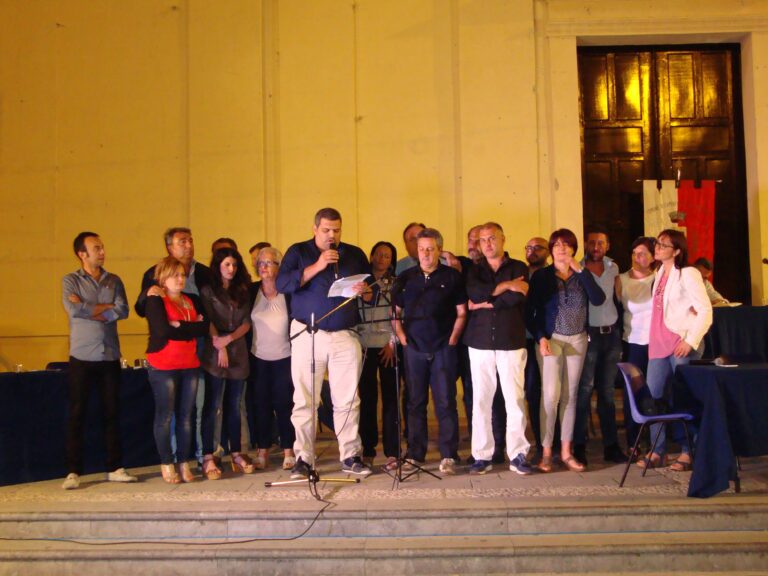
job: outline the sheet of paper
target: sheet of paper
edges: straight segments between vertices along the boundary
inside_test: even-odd
[[[353,286],[358,283],[366,280],[371,274],[360,274],[336,280],[329,289],[328,297],[341,297],[348,298],[356,296]]]

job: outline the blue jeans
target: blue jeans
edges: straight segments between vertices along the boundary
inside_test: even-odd
[[[702,356],[704,345],[703,340],[698,349],[692,351],[685,358],[679,358],[672,355],[662,358],[649,359],[647,376],[646,380],[649,389],[654,399],[661,399],[665,394],[669,380],[674,376],[677,366],[687,364],[693,359],[698,359]],[[666,452],[666,432],[662,423],[650,425],[651,443],[652,443],[658,431],[659,435],[654,452],[662,457]],[[684,436],[680,439],[683,453],[688,453],[690,449]]]
[[[216,430],[221,430],[223,412],[227,414],[226,430],[228,435],[230,452],[241,452],[241,419],[240,402],[244,385],[244,380],[220,378],[207,373],[202,423],[202,430],[203,450],[204,454],[212,454],[217,447],[215,440]],[[226,400],[226,411],[222,407]]]
[[[406,385],[409,391],[407,416],[408,420],[408,448],[407,457],[419,461],[425,461],[428,440],[427,427],[427,405],[430,387],[432,392],[435,414],[438,420],[439,432],[438,442],[441,458],[458,458],[458,417],[456,399],[457,347],[447,345],[433,353],[416,352],[411,346],[405,346],[404,351],[406,370]]]
[[[197,368],[172,370],[158,370],[149,365],[148,376],[155,400],[154,435],[157,448],[162,464],[172,464],[175,456],[179,462],[186,461],[190,455],[192,440],[192,414],[196,396],[199,370]],[[175,416],[176,451],[175,455],[171,443],[171,420]]]
[[[574,431],[574,443],[578,445],[586,445],[587,437],[588,417],[590,413],[590,405],[593,389],[597,389],[597,408],[604,447],[617,446],[618,442],[614,395],[616,375],[618,371],[617,364],[621,358],[621,341],[618,331],[614,328],[610,333],[600,334],[596,329],[588,328],[589,342],[579,384]]]

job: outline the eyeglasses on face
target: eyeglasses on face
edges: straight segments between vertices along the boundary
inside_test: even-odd
[[[279,262],[271,260],[267,261],[257,261],[257,268],[265,268],[271,265],[278,266]]]
[[[525,248],[525,252],[541,251],[546,249],[546,247],[538,245],[526,245]]]
[[[656,247],[667,249],[672,249],[675,247],[671,244],[667,244],[657,240],[655,244]]]

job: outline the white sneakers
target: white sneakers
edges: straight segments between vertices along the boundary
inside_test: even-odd
[[[69,490],[78,488],[80,484],[80,479],[78,474],[74,473],[69,473],[62,485],[62,489]]]
[[[107,481],[114,482],[119,482],[128,483],[137,482],[138,478],[127,473],[124,468],[119,468],[114,471],[107,473],[106,477]]]
[[[130,483],[137,482],[138,478],[127,473],[124,468],[119,468],[106,474],[106,480],[110,482],[115,482]],[[69,473],[61,486],[65,490],[77,489],[80,485],[80,476],[75,473]]]

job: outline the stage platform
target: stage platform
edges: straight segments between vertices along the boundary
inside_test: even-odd
[[[458,475],[436,479],[423,472],[394,487],[392,478],[380,471],[356,484],[331,484],[321,478],[348,477],[340,473],[335,442],[326,437],[320,441],[319,492],[324,501],[314,499],[306,485],[264,488],[264,482],[288,479],[288,473],[278,469],[283,456],[273,452],[271,469],[246,476],[226,472],[221,480],[171,486],[163,483],[156,467],[133,470],[141,478],[138,484],[105,483],[102,475],[85,476],[79,490],[65,491],[60,488],[62,479],[0,488],[0,574],[218,574],[413,574],[692,573],[768,574],[768,458],[743,460],[741,495],[729,491],[708,500],[686,498],[689,474],[653,469],[642,479],[640,469],[633,465],[624,489],[618,486],[624,466],[603,464],[600,453],[591,454],[587,472],[575,473],[556,468],[553,473],[521,477],[500,464],[484,476],[470,476],[462,466]],[[427,467],[437,473],[438,455],[430,451]]]

